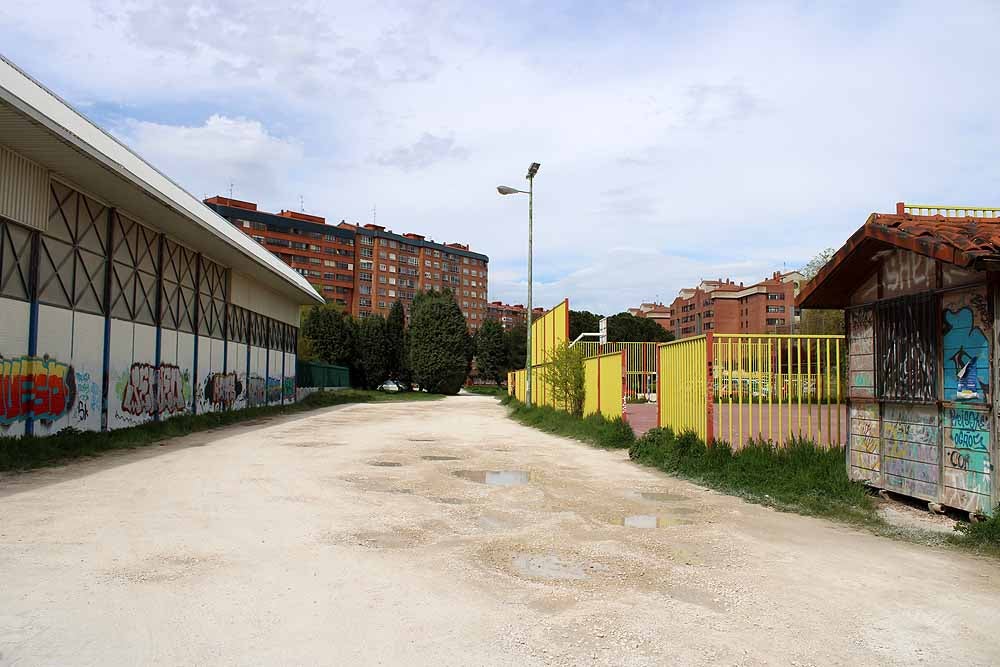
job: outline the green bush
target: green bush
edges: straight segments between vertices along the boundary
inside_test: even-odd
[[[381,386],[389,377],[391,364],[387,334],[386,321],[381,315],[373,314],[361,320],[359,328],[359,346],[360,366],[363,371],[364,383],[365,388],[374,390]]]

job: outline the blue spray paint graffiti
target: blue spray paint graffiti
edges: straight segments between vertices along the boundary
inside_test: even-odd
[[[985,299],[977,294],[967,296],[973,303],[968,305],[958,304],[958,309],[946,303],[944,312],[942,331],[944,335],[944,400],[965,401],[984,401],[989,388],[989,366],[990,358],[989,341],[983,330],[985,324],[980,321],[985,313],[974,312],[974,308],[977,304],[985,310]]]

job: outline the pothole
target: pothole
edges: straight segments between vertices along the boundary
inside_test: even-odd
[[[409,442],[435,442],[438,440],[434,438],[416,437],[407,438]]]
[[[461,460],[460,457],[443,455],[427,455],[420,457],[424,460],[431,461],[450,461]]]
[[[518,554],[512,559],[512,567],[521,575],[529,578],[551,580],[580,580],[588,578],[589,574],[607,571],[606,567],[597,563],[577,563],[566,560],[556,555],[550,554],[541,555],[537,554]]]
[[[530,474],[526,471],[511,470],[499,471],[473,470],[460,470],[453,473],[456,476],[467,480],[494,486],[513,486],[525,484],[530,481]]]
[[[613,524],[630,528],[647,529],[654,529],[671,527],[684,524],[686,522],[677,518],[661,515],[628,515],[611,520]]]
[[[349,544],[376,549],[398,549],[411,548],[423,544],[424,536],[418,531],[397,530],[381,532],[373,531],[362,532],[345,535],[327,536],[323,541],[329,543]]]
[[[453,505],[458,505],[468,503],[465,499],[453,497],[434,497],[430,499],[438,503]]]
[[[377,461],[371,461],[366,464],[370,466],[381,467],[400,467],[403,465],[401,462],[393,461],[386,461],[381,460]]]
[[[281,443],[287,446],[309,448],[319,448],[332,447],[345,446],[347,442],[329,441],[292,441],[292,442]]]
[[[629,495],[637,496],[642,499],[657,502],[674,502],[685,501],[691,499],[687,496],[668,492],[639,491],[637,492],[633,492]]]

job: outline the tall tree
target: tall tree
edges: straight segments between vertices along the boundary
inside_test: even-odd
[[[503,329],[499,323],[494,320],[487,320],[480,329],[476,337],[476,347],[477,351],[476,366],[479,377],[501,385],[508,369],[507,358],[507,350],[505,345]]]
[[[446,291],[441,293],[430,292],[417,295],[412,305],[409,332],[409,360],[414,379],[427,392],[451,395],[457,394],[466,378],[470,352],[472,348],[464,316],[451,293]]]
[[[381,386],[389,376],[389,362],[387,350],[387,339],[386,322],[381,315],[373,315],[363,319],[360,324],[359,339],[359,346],[361,367],[364,373],[364,384],[369,389],[375,389]]]
[[[345,314],[337,307],[330,304],[314,306],[308,310],[302,322],[300,337],[312,357],[321,362],[349,366],[355,364],[357,353],[357,325],[351,316]]]
[[[527,329],[525,325],[516,325],[504,332],[504,341],[507,354],[507,364],[509,369],[514,370],[519,370],[525,367],[527,347],[526,343]]]
[[[405,347],[406,343],[405,316],[402,301],[396,300],[391,307],[386,322],[386,354],[388,362],[388,377],[400,384],[405,384],[404,380],[407,374],[406,369]]]
[[[608,342],[667,342],[673,340],[673,334],[660,327],[654,320],[635,316],[627,312],[622,312],[608,318]]]
[[[833,309],[827,310],[803,309],[800,314],[799,333],[810,335],[833,334],[844,334],[844,311]],[[835,253],[834,248],[827,248],[818,253],[799,271],[809,280],[813,279],[832,257]]]
[[[578,311],[570,310],[569,315],[569,337],[571,341],[575,340],[581,333],[597,333],[599,329],[599,322],[602,316],[588,311]]]

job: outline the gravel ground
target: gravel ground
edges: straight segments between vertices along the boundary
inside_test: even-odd
[[[460,396],[439,402],[353,405],[198,434],[144,449],[0,480],[0,664],[243,664],[568,665],[739,664],[743,665],[996,664],[1000,658],[1000,564],[964,554],[888,540],[820,520],[775,512],[630,464],[624,452],[605,452],[519,426],[490,397]]]

